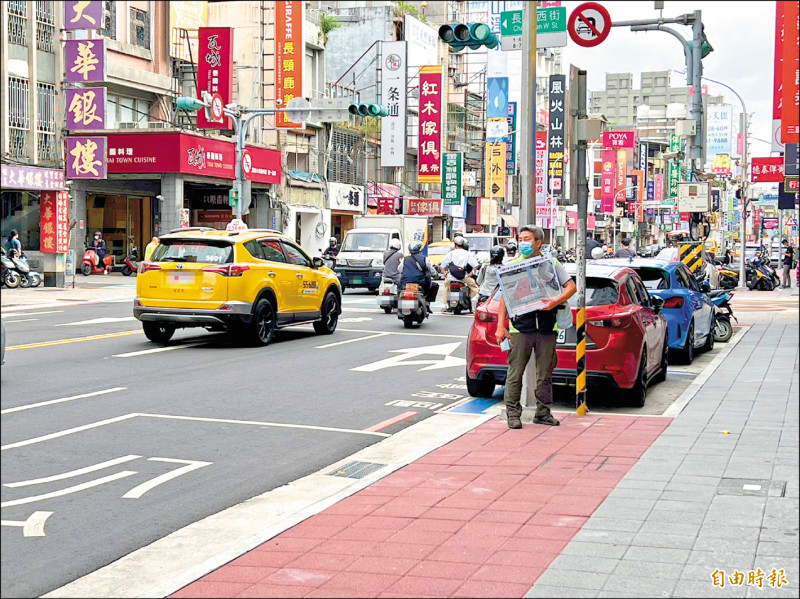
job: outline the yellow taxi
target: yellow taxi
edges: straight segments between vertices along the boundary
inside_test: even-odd
[[[435,242],[429,244],[427,250],[429,259],[433,267],[438,271],[438,266],[445,256],[454,246],[452,241],[448,239],[443,239],[443,240]],[[442,278],[443,278],[443,275],[438,275]]]
[[[311,322],[318,334],[331,334],[335,331],[341,311],[341,288],[336,274],[323,265],[321,257],[312,258],[295,242],[277,231],[266,229],[251,229],[243,231],[226,231],[198,227],[174,231],[162,237],[150,260],[140,263],[137,279],[137,296],[134,302],[134,316],[141,321],[146,338],[158,343],[167,343],[177,328],[203,327],[209,330],[234,330],[255,345],[268,345],[277,328]]]

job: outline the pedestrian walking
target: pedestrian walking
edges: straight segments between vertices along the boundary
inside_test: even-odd
[[[145,248],[144,260],[149,261],[151,258],[155,250],[158,246],[160,244],[160,240],[157,236],[153,236],[151,240]]]
[[[557,319],[556,308],[568,300],[576,291],[575,283],[558,261],[554,260],[552,264],[545,263],[540,269],[554,268],[555,272],[549,272],[551,279],[554,274],[563,289],[560,295],[547,301],[546,305],[540,310],[519,315],[511,320],[510,329],[506,329],[505,324],[508,312],[504,297],[500,300],[496,338],[499,343],[508,338],[510,343],[504,400],[507,414],[508,428],[521,429],[522,408],[520,403],[522,380],[532,352],[535,356],[536,378],[535,393],[537,405],[533,423],[556,426],[561,423],[552,416],[550,407],[553,403],[552,388],[552,373],[557,363],[556,344],[557,333],[556,328]],[[540,255],[545,233],[540,227],[527,225],[520,228],[519,243],[520,260]]]
[[[631,258],[635,257],[635,254],[630,248],[631,239],[626,237],[621,240],[622,247],[618,248],[615,253],[613,257],[620,258]]]
[[[791,278],[790,273],[794,258],[794,248],[789,243],[787,239],[782,239],[782,261],[783,279],[782,288],[791,288]]]

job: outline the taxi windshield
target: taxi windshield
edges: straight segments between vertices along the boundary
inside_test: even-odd
[[[155,262],[180,262],[203,263],[232,263],[233,247],[230,243],[210,240],[166,239],[162,238],[160,243],[155,250],[151,259]]]

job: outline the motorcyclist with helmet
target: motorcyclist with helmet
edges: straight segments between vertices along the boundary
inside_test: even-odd
[[[505,255],[505,249],[500,245],[494,245],[490,251],[490,259],[489,264],[480,269],[477,281],[480,287],[477,297],[473,299],[473,309],[491,297],[499,286],[499,280],[496,268],[504,263]]]
[[[106,275],[109,271],[109,267],[104,265],[104,259],[108,254],[106,241],[102,237],[102,232],[98,230],[94,234],[94,238],[91,244],[91,248],[94,249],[96,256],[97,267],[105,270]]]
[[[399,285],[401,276],[400,272],[403,255],[401,251],[401,241],[397,238],[393,238],[390,242],[390,246],[388,250],[383,253],[383,262],[384,266],[383,277],[392,280],[395,285]]]
[[[454,238],[455,247],[446,254],[439,266],[442,270],[446,272],[443,301],[445,306],[442,312],[445,313],[450,312],[449,305],[450,294],[449,292],[450,282],[455,281],[463,282],[469,289],[472,297],[478,296],[479,287],[471,273],[479,267],[479,263],[473,254],[468,251],[468,242],[463,236],[459,235]]]
[[[339,251],[338,242],[336,237],[330,237],[329,242],[329,247],[325,249],[322,255],[325,258],[330,258],[335,260],[337,256]]]
[[[506,247],[506,254],[505,263],[515,258],[517,254],[517,242],[512,239],[507,242]]]
[[[398,287],[398,291],[403,289],[408,284],[418,284],[423,291],[426,301],[426,308],[429,314],[432,313],[430,306],[436,299],[439,288],[438,283],[434,282],[432,279],[436,272],[429,259],[420,253],[423,248],[422,241],[413,241],[409,246],[409,253],[399,265],[400,279],[400,283]]]

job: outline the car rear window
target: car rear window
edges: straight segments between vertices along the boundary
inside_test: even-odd
[[[232,262],[233,250],[232,244],[226,242],[211,240],[162,239],[152,256],[152,261],[159,262],[168,262],[211,263],[216,264]]]
[[[669,275],[667,272],[654,268],[646,268],[642,267],[634,269],[639,275],[643,283],[648,290],[653,290],[666,289],[670,288],[669,281]]]
[[[600,277],[587,277],[586,282],[586,306],[592,306],[609,305],[617,303],[619,295],[617,283],[614,280]],[[572,307],[577,307],[577,294],[574,294],[568,301],[569,305]]]

